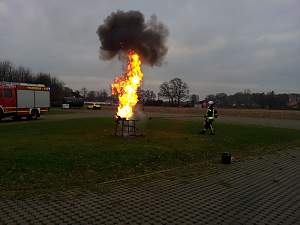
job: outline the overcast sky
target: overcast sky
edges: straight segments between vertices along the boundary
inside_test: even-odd
[[[153,13],[169,28],[170,34],[168,41],[169,51],[165,59],[165,63],[160,67],[143,67],[144,77],[144,88],[150,88],[157,91],[160,83],[176,77],[182,78],[189,85],[191,92],[198,94],[202,97],[208,94],[220,92],[232,93],[249,89],[253,91],[300,92],[300,0],[198,0],[192,1],[172,0],[138,0],[134,1],[116,0],[0,0],[0,60],[10,60],[16,65],[21,65],[32,68],[34,72],[48,72],[64,81],[67,86],[76,89],[83,87],[90,89],[108,88],[113,78],[122,72],[122,64],[117,59],[110,61],[100,61],[99,56],[100,43],[96,34],[96,29],[112,11],[121,10],[140,10],[148,19]]]

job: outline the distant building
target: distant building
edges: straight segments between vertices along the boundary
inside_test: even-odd
[[[75,108],[79,107],[79,108],[83,106],[84,104],[84,99],[82,98],[77,97],[73,96],[74,97],[64,97],[64,101],[63,102],[64,104],[68,104],[70,108],[76,107]]]
[[[288,107],[291,108],[300,108],[300,94],[289,94],[288,97],[289,95],[288,103]]]

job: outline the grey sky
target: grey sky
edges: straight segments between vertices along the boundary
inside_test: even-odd
[[[203,0],[187,1],[155,0],[149,1],[103,0],[0,0],[0,60],[9,59],[16,65],[23,65],[32,68],[34,72],[42,71],[49,72],[63,80],[70,88],[107,89],[113,78],[121,72],[122,65],[117,59],[110,61],[102,61],[98,59],[100,43],[96,34],[96,29],[111,12],[118,9],[125,10],[141,10],[148,19],[152,14],[156,14],[159,20],[166,24],[170,31],[168,43],[169,49],[165,64],[160,67],[143,67],[145,88],[151,88],[157,91],[160,83],[178,76],[187,82],[192,92],[198,94],[202,97],[211,93],[222,92],[231,93],[248,89],[253,91],[300,92],[300,0]]]

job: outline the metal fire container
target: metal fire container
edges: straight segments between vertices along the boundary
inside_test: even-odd
[[[222,163],[225,164],[231,164],[231,160],[232,154],[228,152],[224,152],[223,154],[222,152]]]
[[[136,120],[132,120],[134,119],[127,120],[126,118],[117,117],[115,120],[115,136],[136,136]]]

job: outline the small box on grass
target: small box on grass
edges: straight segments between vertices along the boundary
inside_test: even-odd
[[[231,164],[231,162],[232,154],[228,152],[224,152],[223,154],[222,152],[222,163],[225,164]]]

